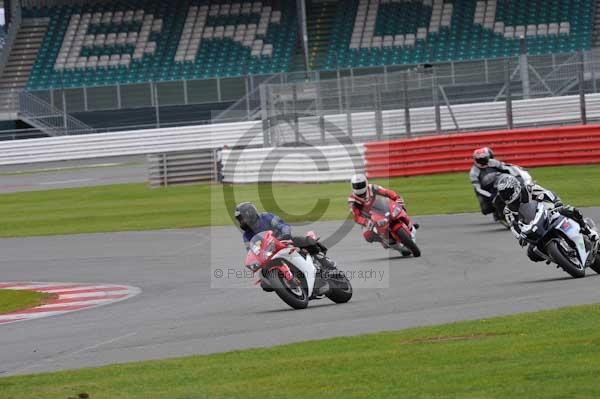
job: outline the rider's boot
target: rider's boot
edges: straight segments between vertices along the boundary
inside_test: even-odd
[[[319,253],[314,256],[322,266],[323,270],[332,270],[336,269],[336,263],[324,254],[323,253]]]

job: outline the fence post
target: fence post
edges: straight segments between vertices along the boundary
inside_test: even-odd
[[[588,57],[589,67],[591,74],[593,93],[597,93],[598,92],[597,88],[596,75],[596,65],[594,57],[593,50],[588,51]]]
[[[375,122],[376,136],[378,140],[381,140],[383,133],[382,105],[381,96],[381,89],[379,79],[375,76],[374,92],[375,118]]]
[[[520,75],[522,83],[523,93],[523,99],[530,99],[530,91],[529,70],[528,65],[527,46],[525,38],[521,37],[520,40],[520,52],[519,59]]]
[[[339,108],[339,112],[342,113],[343,111],[343,106],[342,93],[340,77],[340,73],[339,68],[336,72],[336,80],[338,92],[338,98]]]
[[[216,78],[217,88],[217,94],[218,102],[221,102],[222,100],[221,85],[220,78],[218,77]]]
[[[299,124],[299,120],[297,112],[297,85],[293,83],[292,88],[293,101],[292,99],[293,106],[292,113],[293,111],[293,124],[295,140],[296,145],[298,145],[300,141]]]
[[[65,90],[63,86],[62,93],[62,101],[63,115],[63,119],[64,133],[67,134],[68,128],[67,118],[66,105],[66,101]]]
[[[411,137],[411,131],[410,112],[410,108],[408,88],[408,70],[403,73],[403,83],[404,105],[404,110],[405,124],[407,137]]]
[[[160,128],[160,120],[159,101],[157,89],[155,82],[150,82],[153,94],[155,108],[156,126],[158,128]]]
[[[510,58],[505,59],[505,82],[506,88],[505,92],[506,94],[506,98],[505,102],[506,108],[507,128],[512,131],[513,127],[513,123],[512,104],[511,79],[510,62]]]
[[[324,145],[325,143],[325,130],[324,115],[321,93],[321,84],[319,80],[315,83],[316,89],[316,113],[318,117],[318,124],[321,144]]]
[[[583,125],[587,124],[586,100],[585,99],[584,76],[584,61],[583,52],[579,51],[579,61],[580,61],[578,70],[579,92],[580,105],[581,121]]]
[[[188,105],[189,101],[188,96],[188,87],[187,80],[184,79],[183,82],[184,100],[184,104],[187,105]]]
[[[439,91],[437,80],[437,74],[435,66],[433,69],[432,80],[433,100],[435,113],[436,133],[441,134],[442,129],[441,122],[441,118],[439,98]]]
[[[347,129],[348,135],[351,141],[353,135],[352,122],[351,98],[350,89],[349,78],[344,80],[345,84],[344,84],[346,103],[346,111]]]
[[[269,111],[267,108],[267,92],[266,94],[267,89],[266,85],[262,84],[259,87],[261,106],[261,114],[263,137],[263,147],[270,147],[272,142],[270,137],[269,118]]]
[[[117,97],[117,107],[118,109],[122,109],[122,102],[120,85],[117,81],[116,87]]]
[[[249,121],[250,117],[250,99],[249,92],[250,94],[249,80],[248,76],[245,76],[244,80],[245,84],[245,88],[246,92],[245,91],[246,107],[247,114],[246,116]]]
[[[86,111],[90,110],[88,108],[88,103],[87,88],[85,85],[83,88],[84,106],[84,110]]]

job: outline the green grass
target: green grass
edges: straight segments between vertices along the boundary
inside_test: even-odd
[[[39,292],[16,290],[0,290],[0,314],[3,314],[19,310],[21,310],[37,306],[45,302],[50,296],[49,294],[39,293]]]
[[[162,189],[151,189],[143,184],[131,184],[43,191],[0,195],[0,237],[83,233],[194,227],[232,224],[226,209],[230,210],[236,201],[255,201],[259,207],[280,214],[287,222],[342,219],[348,217],[347,200],[350,186],[346,183],[328,183],[324,184],[302,184],[244,185],[227,186],[215,185],[179,186]],[[404,194],[410,214],[417,215],[453,213],[478,211],[478,206],[466,173],[390,179],[378,182]],[[600,205],[600,166],[589,166],[541,168],[532,170],[533,177],[543,185],[557,192],[565,201],[578,206]],[[319,199],[325,202],[313,210]],[[235,193],[234,197],[230,196],[229,189]]]
[[[301,343],[270,348],[158,361],[154,361],[37,375],[0,378],[0,398],[67,398],[85,392],[93,399],[209,398],[342,398],[461,398],[532,398],[600,398],[600,381],[597,374],[600,367],[600,304],[571,308],[401,331]]]

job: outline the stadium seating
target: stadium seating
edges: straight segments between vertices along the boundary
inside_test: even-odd
[[[25,17],[50,17],[49,28],[28,82],[28,89],[43,89],[63,87],[95,86],[160,81],[238,76],[248,74],[268,74],[287,70],[296,44],[297,24],[294,3],[282,0],[267,0],[251,2],[185,0],[177,2],[153,0],[119,0],[114,2],[52,8],[30,9],[25,10]]]
[[[593,0],[453,0],[427,0],[411,1],[389,0],[349,0],[339,4],[336,16],[335,29],[323,69],[378,66],[393,64],[413,64],[417,63],[504,57],[516,55],[519,51],[519,39],[522,35],[527,41],[529,53],[535,55],[559,52],[563,53],[590,48],[594,7]]]
[[[93,2],[82,6],[68,5],[52,8],[25,9],[25,17],[51,17],[48,31],[28,82],[29,89],[108,85],[173,80],[239,76],[247,74],[268,74],[288,70],[298,44],[297,18],[294,1],[278,0],[247,1],[239,0],[115,0],[111,2]],[[591,47],[594,7],[594,0],[346,0],[326,4],[335,12],[330,28],[316,27],[320,42],[311,53],[319,52],[318,62],[310,64],[317,69],[333,70],[339,68],[362,67],[503,57],[519,54],[519,37],[525,37],[530,54],[566,53]]]

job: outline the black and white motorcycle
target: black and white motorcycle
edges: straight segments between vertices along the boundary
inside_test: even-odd
[[[588,267],[600,274],[600,258],[598,241],[593,242],[581,232],[579,224],[574,220],[562,215],[549,204],[543,202],[531,201],[520,206],[519,212],[523,221],[519,223],[522,238],[531,245],[534,253],[542,259],[546,260],[548,264],[553,263],[575,278],[585,277],[585,272]],[[595,224],[590,218],[585,220],[590,229],[597,231]]]

